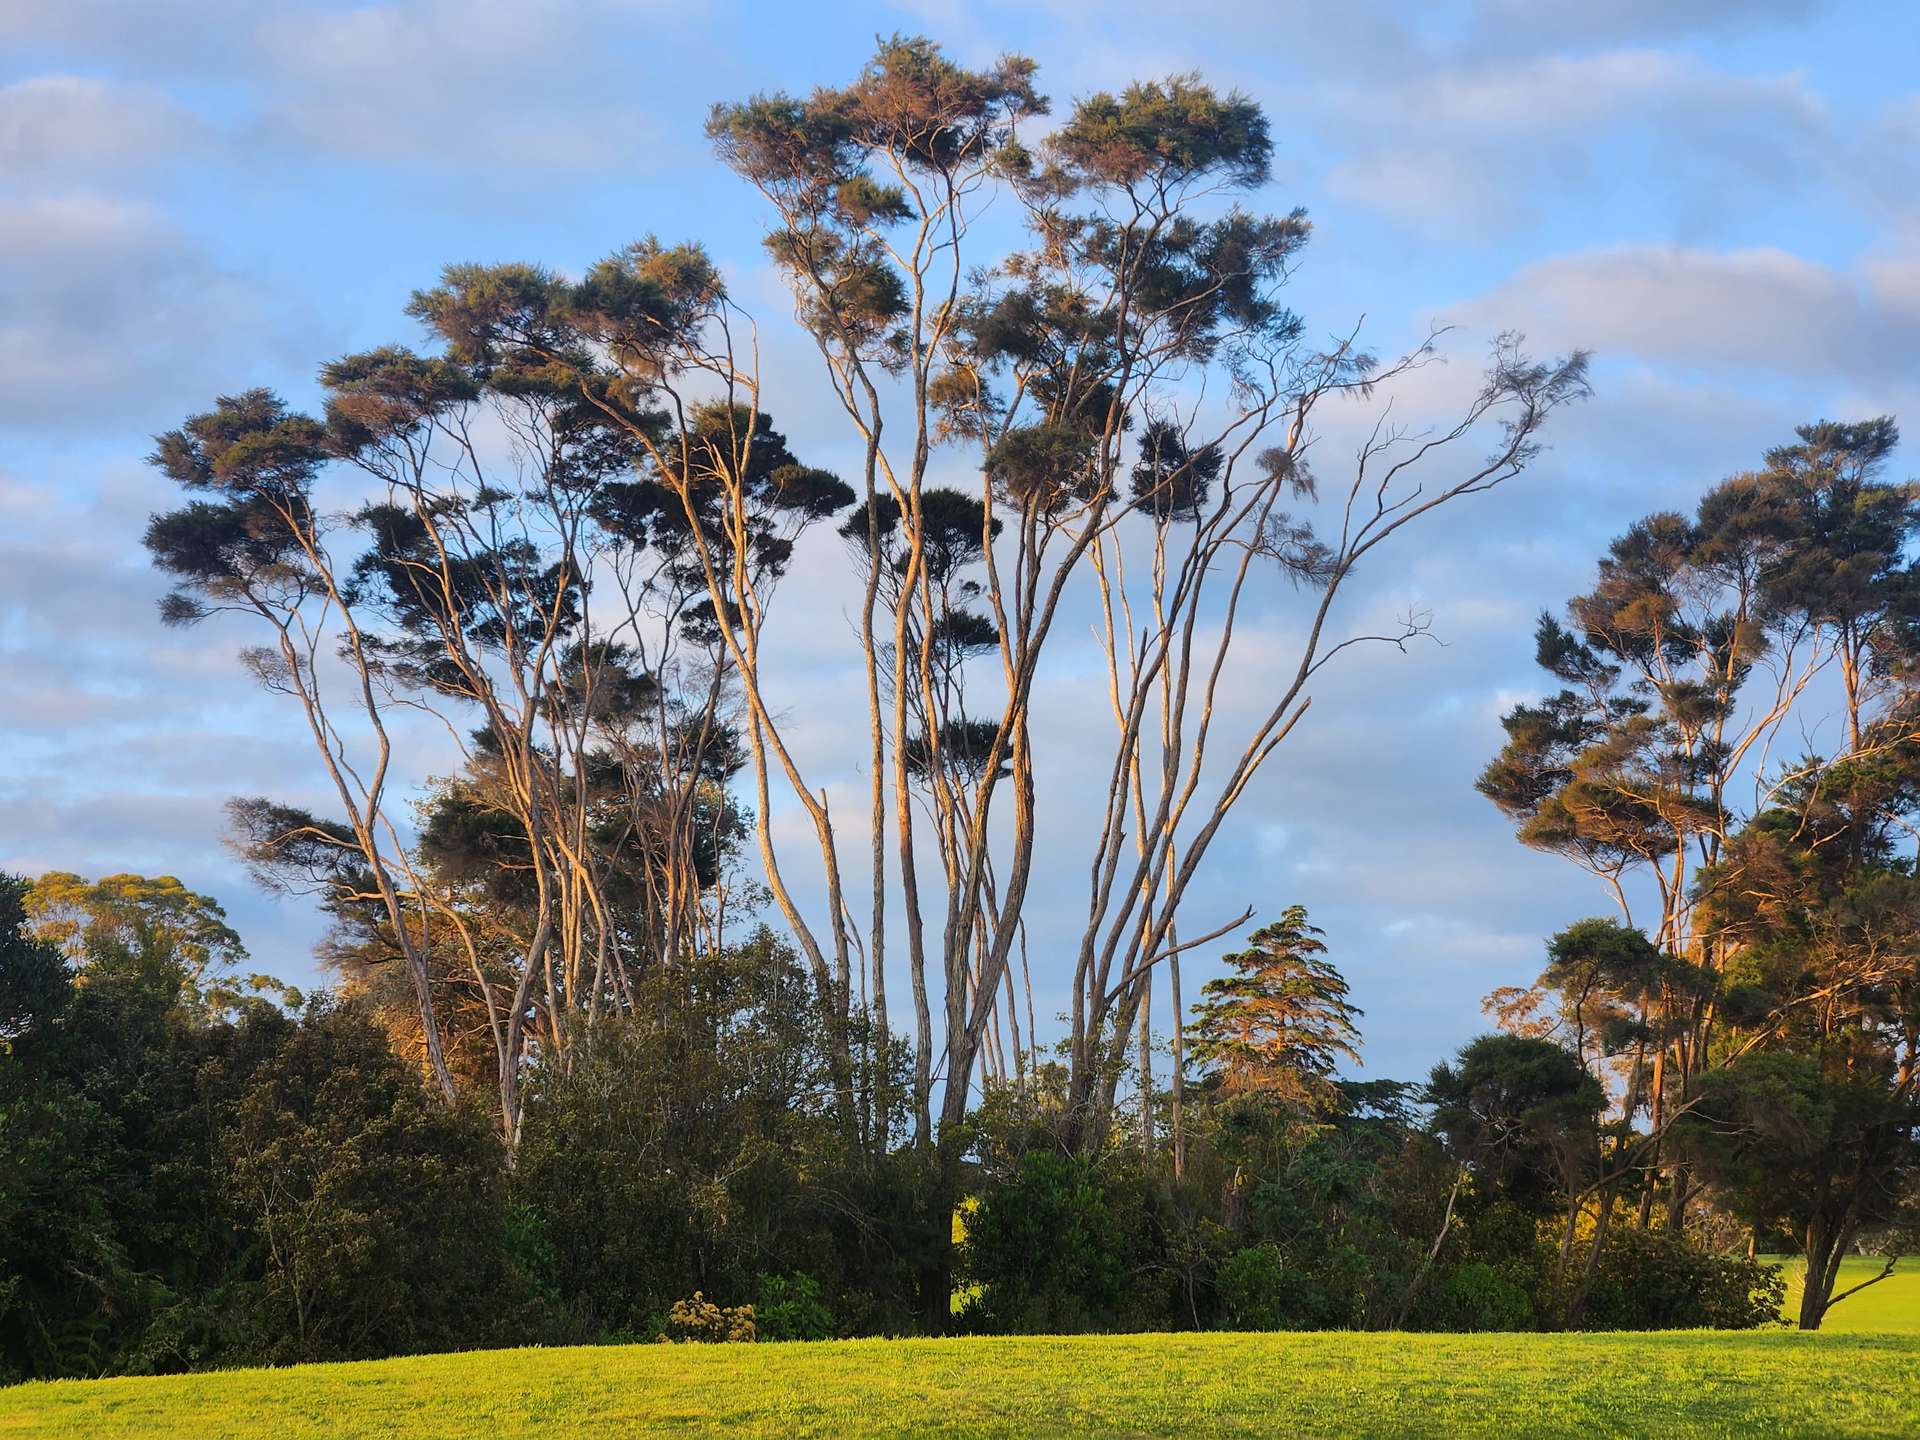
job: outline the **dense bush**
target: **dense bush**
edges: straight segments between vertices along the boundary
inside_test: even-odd
[[[764,1274],[759,1279],[753,1310],[760,1338],[770,1341],[823,1340],[832,1338],[835,1332],[834,1316],[821,1299],[818,1283],[811,1277],[803,1274],[788,1276]]]
[[[323,1001],[313,1004],[252,1073],[219,1127],[220,1199],[259,1257],[231,1283],[245,1296],[244,1319],[231,1340],[237,1358],[267,1361],[355,1357],[455,1348],[524,1336],[528,1326],[506,1248],[500,1144],[481,1117],[454,1112],[428,1095],[388,1048],[385,1035],[355,1012]]]
[[[604,1020],[577,1044],[571,1068],[533,1076],[511,1190],[516,1237],[540,1287],[561,1300],[576,1333],[589,1337],[619,1332],[649,1334],[674,1301],[698,1291],[729,1305],[751,1303],[769,1271],[803,1272],[822,1307],[867,1331],[898,1331],[911,1313],[913,1237],[903,1220],[915,1210],[901,1167],[863,1165],[832,1112],[833,1076],[812,992],[793,955],[763,932],[746,946],[646,978],[628,1015]]]
[[[1529,1292],[1495,1266],[1484,1261],[1471,1261],[1454,1268],[1447,1276],[1441,1311],[1447,1329],[1466,1331],[1507,1331],[1533,1328],[1534,1308]]]
[[[676,1301],[669,1309],[658,1337],[661,1342],[708,1344],[731,1343],[755,1343],[758,1337],[753,1306],[724,1307],[707,1300],[702,1293],[696,1291],[691,1300]]]
[[[1304,1279],[1296,1268],[1289,1265],[1279,1248],[1269,1242],[1240,1249],[1220,1265],[1216,1279],[1218,1294],[1232,1328],[1246,1330],[1276,1330],[1296,1328],[1305,1308],[1301,1303],[1300,1293]]]
[[[201,1002],[168,947],[152,934],[92,946],[82,978],[54,952],[26,938],[16,887],[0,888],[0,968],[5,1050],[0,1056],[0,1369],[15,1377],[165,1371],[219,1364],[369,1356],[544,1336],[506,1248],[500,1147],[486,1126],[431,1099],[379,1030],[354,1007],[317,1000],[295,1018],[260,1002],[225,1011]]]
[[[1786,1284],[1781,1267],[1738,1256],[1709,1253],[1660,1232],[1625,1226],[1612,1229],[1602,1246],[1595,1280],[1583,1319],[1584,1328],[1643,1330],[1685,1328],[1750,1329],[1779,1322]]]
[[[1111,1328],[1125,1298],[1127,1248],[1120,1206],[1104,1190],[1096,1167],[1049,1152],[1027,1153],[1004,1182],[984,1190],[966,1216],[962,1251],[964,1275],[977,1289],[962,1312],[967,1325],[996,1332],[1040,1331],[1065,1332]]]

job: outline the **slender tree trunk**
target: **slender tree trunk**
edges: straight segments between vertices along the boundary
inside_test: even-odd
[[[1185,1141],[1183,1111],[1184,1089],[1184,1010],[1181,987],[1179,961],[1177,946],[1168,959],[1172,1010],[1172,1066],[1170,1088],[1170,1118],[1173,1172],[1176,1181],[1184,1179]]]
[[[1149,973],[1139,1011],[1138,1030],[1139,1101],[1140,1141],[1143,1159],[1151,1162],[1154,1139],[1152,1116],[1153,1074],[1151,1043],[1151,976]]]

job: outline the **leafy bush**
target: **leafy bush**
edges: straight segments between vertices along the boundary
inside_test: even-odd
[[[519,1297],[506,1253],[500,1145],[482,1118],[449,1109],[429,1095],[389,1047],[386,1035],[353,1009],[315,1002],[272,1057],[257,1067],[221,1129],[222,1199],[235,1224],[258,1239],[259,1271],[243,1279],[253,1333],[243,1353],[267,1362],[363,1357],[461,1347],[507,1337]]]
[[[753,1313],[760,1337],[768,1341],[825,1340],[834,1337],[834,1320],[832,1313],[821,1300],[819,1283],[806,1273],[785,1277],[775,1274],[762,1274],[759,1278]]]
[[[758,1339],[753,1306],[723,1307],[706,1300],[701,1292],[696,1291],[691,1300],[676,1301],[669,1310],[659,1341],[675,1343],[753,1343]]]
[[[1611,1230],[1604,1243],[1582,1322],[1583,1328],[1644,1330],[1682,1328],[1750,1329],[1778,1322],[1787,1284],[1780,1267],[1739,1256],[1709,1253],[1665,1234],[1621,1225]]]
[[[969,1327],[1004,1333],[1031,1331],[1076,1332],[1110,1324],[1123,1299],[1123,1233],[1092,1165],[1045,1151],[1024,1155],[1012,1177],[985,1189],[968,1221],[961,1253],[964,1275],[979,1287],[962,1314]]]
[[[848,1330],[897,1330],[912,1303],[911,1244],[900,1232],[913,1217],[910,1157],[875,1164],[849,1150],[847,1135],[828,1111],[835,1080],[816,1001],[793,953],[764,934],[723,954],[690,956],[680,966],[638,979],[631,1011],[603,1019],[577,1046],[571,1065],[529,1075],[523,1136],[511,1182],[512,1198],[537,1220],[538,1250],[515,1260],[549,1283],[580,1328],[591,1336],[630,1331],[651,1338],[672,1301],[696,1291],[730,1297],[754,1295],[761,1272],[806,1273],[818,1286],[818,1298]]]
[[[1217,1290],[1232,1328],[1244,1330],[1276,1330],[1297,1328],[1304,1277],[1288,1262],[1278,1247],[1268,1242],[1239,1250],[1221,1264],[1216,1279]]]
[[[1508,1331],[1531,1329],[1534,1321],[1534,1306],[1526,1290],[1488,1263],[1473,1261],[1456,1268],[1449,1274],[1445,1291],[1445,1310],[1449,1329],[1469,1331]]]

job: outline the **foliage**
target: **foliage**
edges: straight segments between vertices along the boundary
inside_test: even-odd
[[[820,1287],[812,1277],[804,1274],[791,1275],[764,1274],[758,1280],[752,1310],[759,1335],[769,1341],[818,1341],[832,1338],[835,1332],[834,1317],[820,1297]]]
[[[1473,1261],[1456,1267],[1448,1276],[1444,1292],[1444,1312],[1449,1322],[1445,1328],[1466,1331],[1504,1331],[1532,1329],[1535,1311],[1528,1293],[1494,1266],[1482,1261]]]
[[[1912,842],[1920,801],[1920,648],[1920,486],[1885,476],[1899,430],[1885,417],[1804,425],[1753,469],[1713,485],[1690,514],[1662,512],[1639,519],[1605,549],[1592,588],[1538,623],[1537,660],[1562,688],[1506,715],[1507,741],[1478,782],[1530,846],[1570,858],[1602,879],[1624,914],[1650,890],[1659,907],[1646,936],[1629,925],[1587,920],[1563,933],[1538,984],[1489,997],[1504,1027],[1564,1045],[1613,1090],[1600,1131],[1578,1170],[1562,1166],[1568,1254],[1583,1209],[1595,1216],[1565,1313],[1576,1320],[1604,1267],[1617,1198],[1637,1190],[1636,1228],[1650,1230],[1656,1194],[1664,1193],[1666,1230],[1680,1232],[1690,1204],[1757,1236],[1789,1231],[1807,1263],[1798,1323],[1819,1327],[1844,1257],[1869,1236],[1912,1215],[1920,1122],[1915,1016],[1920,1014],[1920,884]],[[1787,751],[1794,734],[1832,742],[1830,755]]]
[[[1461,1049],[1455,1063],[1436,1066],[1429,1083],[1434,1125],[1460,1159],[1474,1169],[1482,1185],[1532,1209],[1553,1209],[1557,1193],[1580,1174],[1604,1097],[1603,1088],[1572,1053],[1552,1042],[1517,1035],[1482,1035]]]
[[[1299,1328],[1298,1321],[1308,1308],[1300,1294],[1304,1282],[1276,1245],[1266,1242],[1237,1251],[1220,1265],[1215,1284],[1232,1328],[1244,1330],[1277,1330]]]
[[[1067,1332],[1108,1327],[1125,1299],[1129,1249],[1122,1214],[1111,1202],[1098,1169],[1075,1158],[1035,1150],[1022,1158],[1012,1176],[987,1192],[967,1215],[961,1275],[980,1289],[963,1310],[963,1322],[978,1330]]]
[[[251,1075],[220,1125],[221,1195],[234,1221],[257,1245],[256,1275],[240,1281],[246,1292],[247,1353],[269,1361],[356,1357],[458,1347],[522,1332],[507,1264],[498,1143],[478,1117],[450,1111],[429,1097],[388,1047],[385,1035],[352,1010],[317,1000]]]
[[[1598,1274],[1583,1316],[1587,1328],[1634,1330],[1701,1328],[1740,1330],[1778,1323],[1787,1283],[1779,1267],[1740,1256],[1711,1254],[1665,1235],[1632,1227],[1614,1227],[1601,1247]]]
[[[806,973],[790,950],[764,931],[739,947],[646,977],[627,1013],[604,1018],[578,1046],[570,1070],[537,1073],[528,1093],[526,1128],[512,1177],[512,1196],[537,1224],[555,1289],[587,1335],[623,1330],[640,1333],[675,1300],[697,1290],[731,1301],[752,1298],[770,1262],[808,1275],[834,1314],[859,1314],[877,1330],[896,1327],[909,1285],[898,1256],[915,1242],[899,1221],[911,1204],[899,1166],[864,1166],[832,1110],[833,1064]]]
[[[658,1338],[663,1343],[752,1344],[758,1339],[753,1306],[723,1307],[706,1300],[701,1292],[696,1291],[691,1299],[674,1301],[667,1314],[664,1329]]]
[[[111,927],[84,938],[84,984],[49,943],[30,939],[18,881],[0,888],[0,970],[9,1000],[9,1050],[0,1077],[0,1364],[21,1375],[168,1370],[244,1360],[359,1356],[468,1345],[490,1338],[541,1333],[536,1318],[524,1312],[504,1254],[498,1147],[482,1128],[430,1100],[380,1032],[351,1008],[317,1000],[296,1020],[260,1004],[229,1018],[205,1006],[158,928],[145,930],[135,950]]]
[[[181,968],[185,1004],[206,1009],[233,1010],[269,997],[296,1009],[303,1001],[299,993],[267,975],[237,973],[249,956],[238,934],[226,922],[225,911],[213,898],[189,890],[177,878],[116,874],[92,882],[69,872],[47,872],[28,885],[24,902],[35,935],[58,946],[73,964],[84,965],[91,954],[149,949],[165,954]]]

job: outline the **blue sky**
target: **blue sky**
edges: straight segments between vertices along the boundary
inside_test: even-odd
[[[1544,351],[1581,343],[1597,351],[1596,398],[1554,429],[1551,452],[1517,488],[1430,527],[1369,580],[1360,603],[1431,607],[1444,647],[1367,657],[1336,675],[1219,850],[1196,904],[1310,907],[1366,1009],[1370,1074],[1414,1075],[1477,1028],[1479,996],[1537,971],[1542,936],[1606,903],[1589,880],[1520,848],[1470,783],[1499,740],[1499,711],[1538,687],[1530,662],[1531,617],[1580,586],[1608,537],[1650,508],[1679,507],[1809,419],[1893,413],[1920,425],[1920,5],[1799,0],[1622,0],[1609,4],[1178,4],[663,5],[640,0],[360,5],[0,0],[0,869],[163,870],[222,897],[261,964],[306,980],[318,921],[303,905],[257,895],[220,845],[220,804],[233,792],[318,798],[293,716],[253,692],[233,660],[238,633],[162,631],[138,534],[167,495],[140,462],[150,436],[221,392],[264,382],[303,400],[319,360],[411,333],[401,306],[448,261],[530,259],[573,270],[642,233],[704,241],[770,331],[787,311],[759,248],[761,208],[707,153],[700,124],[713,101],[846,80],[882,32],[924,32],[976,64],[1005,49],[1031,54],[1057,110],[1090,91],[1192,68],[1265,104],[1279,145],[1267,207],[1307,206],[1317,227],[1291,303],[1329,331],[1365,315],[1373,345],[1388,351],[1440,321],[1462,379],[1494,331],[1519,327]],[[767,397],[783,429],[831,464],[847,453],[798,346],[775,347]],[[827,698],[842,679],[795,633],[793,693]],[[795,570],[821,617],[837,608],[829,553]],[[1048,698],[1063,727],[1075,696]]]

